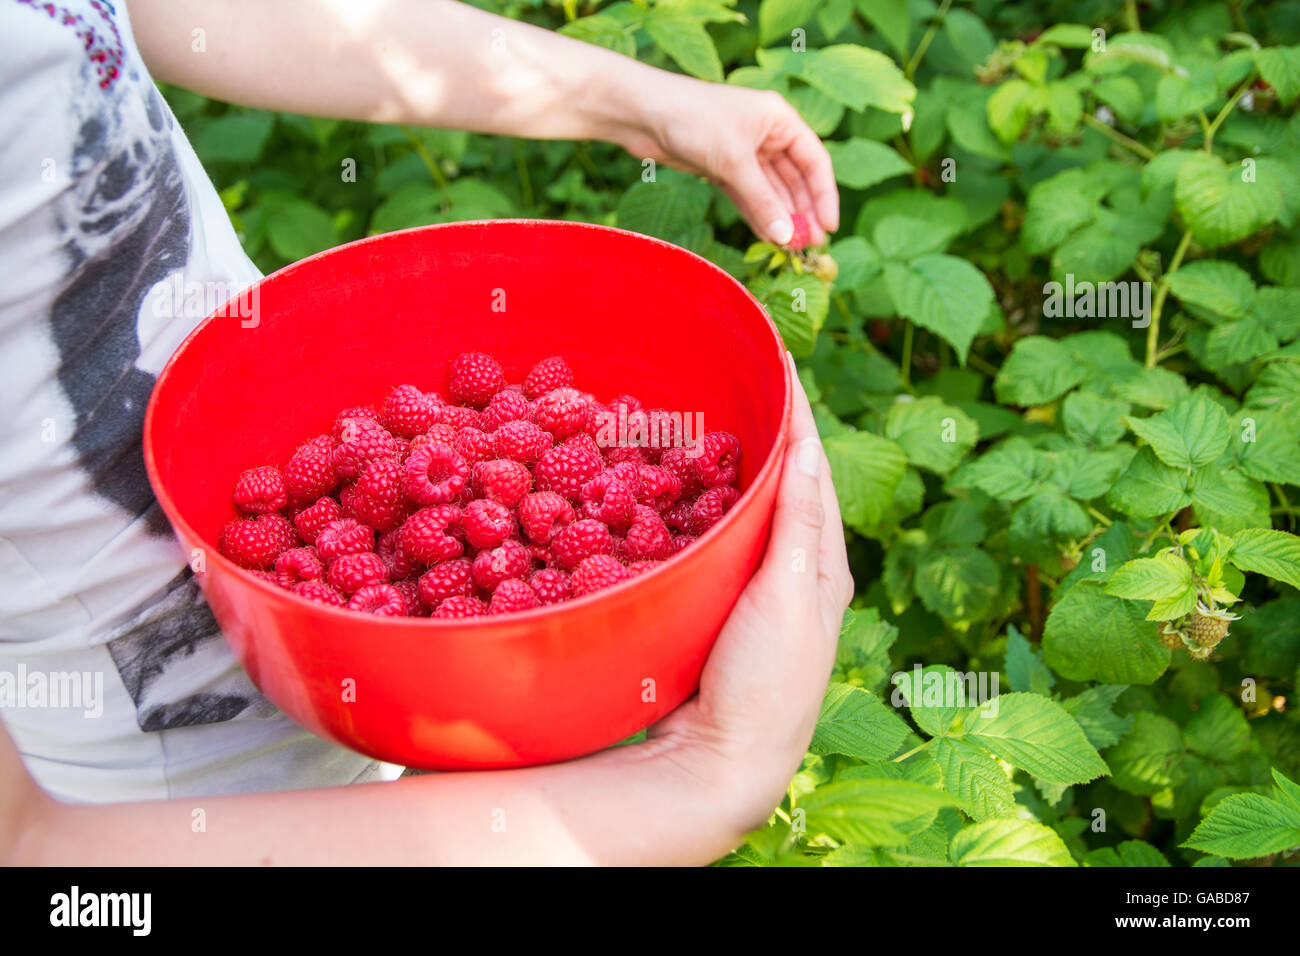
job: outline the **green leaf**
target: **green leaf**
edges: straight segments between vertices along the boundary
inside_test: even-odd
[[[1099,283],[1112,281],[1129,270],[1135,261],[1140,250],[1138,242],[1130,236],[1122,234],[1101,223],[1095,223],[1080,230],[1069,237],[1057,247],[1052,256],[1051,272],[1054,280],[1064,284],[1071,275],[1079,282]]]
[[[1109,504],[1134,517],[1152,517],[1171,514],[1191,503],[1191,496],[1188,492],[1190,482],[1186,470],[1177,469],[1158,460],[1151,447],[1144,447],[1133,457],[1124,473],[1120,476],[1105,497]]]
[[[928,665],[897,673],[891,678],[903,700],[907,702],[912,718],[921,730],[935,737],[943,737],[951,732],[960,733],[962,722],[978,701],[980,690],[974,676],[961,673],[945,665]]]
[[[825,145],[831,157],[836,179],[842,185],[855,189],[866,189],[891,178],[911,172],[913,167],[894,150],[885,144],[855,136],[845,141],[829,141]]]
[[[1286,413],[1260,409],[1241,409],[1231,419],[1232,438],[1230,443],[1239,471],[1258,481],[1300,485],[1300,437]]]
[[[1088,782],[1109,772],[1108,768],[1087,739],[1079,725],[1058,703],[1038,694],[1014,692],[997,696],[980,707],[966,726],[966,735],[1016,767],[1045,782],[1069,785]]]
[[[994,498],[1010,501],[1020,500],[1034,493],[1039,483],[1038,473],[1040,456],[1034,449],[1022,440],[1013,438],[961,467],[951,480],[954,487],[977,487]]]
[[[1095,449],[1102,449],[1113,445],[1123,437],[1127,430],[1125,419],[1130,407],[1125,402],[1106,398],[1088,391],[1076,391],[1067,396],[1062,406],[1061,417],[1065,433],[1081,445]]]
[[[1092,680],[1116,684],[1149,684],[1154,682],[1169,665],[1171,654],[1159,641],[1156,625],[1145,620],[1144,609],[1137,603],[1105,594],[1103,581],[1085,578],[1067,590],[1050,612],[1046,623],[1042,644],[1046,663],[1059,675],[1074,681]]]
[[[889,505],[906,467],[906,458],[901,448],[893,442],[866,432],[856,431],[825,437],[823,444],[830,466],[844,522],[853,527],[875,524],[880,521]]]
[[[1300,46],[1270,47],[1256,51],[1255,57],[1261,76],[1277,93],[1280,102],[1288,104],[1300,95]]]
[[[893,0],[856,0],[856,6],[860,14],[881,34],[900,57],[906,58],[910,52],[910,19],[907,5]]]
[[[883,759],[894,754],[911,729],[873,693],[842,683],[831,683],[825,696],[810,748],[812,753],[820,755],[836,753],[864,760]]]
[[[1235,469],[1221,470],[1216,467],[1202,469],[1192,474],[1189,492],[1198,523],[1216,528],[1222,532],[1235,535],[1249,528],[1264,528],[1271,525],[1268,491],[1262,485],[1247,478]]]
[[[1014,818],[1003,818],[980,822],[961,830],[952,837],[949,854],[952,863],[957,866],[1045,866],[1068,867],[1077,865],[1065,845],[1055,831],[1040,823]]]
[[[1197,113],[1215,102],[1219,95],[1213,67],[1199,68],[1194,67],[1185,73],[1172,72],[1162,75],[1157,83],[1155,100],[1157,116],[1164,122],[1171,122]]]
[[[972,340],[994,300],[992,287],[982,272],[964,259],[945,255],[928,255],[914,260],[906,266],[895,263],[887,264],[885,270],[886,283],[898,314],[937,334],[952,346],[963,365]]]
[[[922,604],[929,610],[952,623],[964,623],[985,619],[997,595],[1001,578],[999,564],[985,552],[975,547],[961,546],[925,555],[918,564],[915,587]]]
[[[1034,112],[1033,102],[1040,89],[1020,78],[1014,78],[1005,82],[994,91],[987,101],[986,110],[989,126],[1004,144],[1014,143],[1021,135]]]
[[[1089,26],[1069,23],[1063,23],[1050,26],[1037,36],[1033,42],[1037,45],[1043,45],[1052,44],[1063,48],[1082,49],[1089,49],[1093,44],[1092,30]]]
[[[1146,620],[1161,621],[1181,617],[1195,607],[1197,593],[1192,578],[1192,569],[1184,560],[1171,553],[1163,552],[1155,557],[1132,560],[1117,569],[1105,588],[1107,594],[1128,599],[1149,600],[1155,602]]]
[[[809,831],[824,833],[842,842],[867,846],[894,846],[907,842],[909,835],[906,823],[956,803],[956,798],[926,785],[900,780],[867,779],[840,781],[820,786],[800,802]]]
[[[1162,71],[1172,68],[1173,48],[1166,38],[1156,34],[1137,32],[1127,32],[1108,37],[1103,50],[1092,50],[1085,56],[1084,65],[1089,72],[1106,73],[1122,70],[1135,63],[1145,64]]]
[[[1020,339],[1004,362],[994,383],[995,394],[999,402],[1010,405],[1030,406],[1046,404],[1063,394],[1082,380],[1086,371],[1059,341],[1043,336],[1034,335]]]
[[[696,178],[660,170],[655,181],[634,183],[621,197],[615,210],[615,222],[619,227],[664,239],[690,248],[691,239],[703,225],[707,235],[711,235],[707,229],[706,216],[711,200],[711,189],[708,184]]]
[[[1005,669],[1012,691],[1023,691],[1045,695],[1049,694],[1055,682],[1053,675],[1043,662],[1041,650],[1030,644],[1013,625],[1008,625],[1007,645],[1005,655]]]
[[[1255,295],[1255,286],[1249,275],[1239,267],[1231,263],[1217,260],[1204,260],[1186,265],[1169,275],[1168,280],[1170,291],[1187,305],[1199,306],[1228,319],[1240,319],[1246,316]]]
[[[1183,734],[1188,749],[1214,762],[1227,763],[1246,752],[1251,742],[1251,732],[1244,713],[1224,694],[1211,694],[1201,699],[1199,711],[1184,725]]]
[[[688,13],[675,11],[670,7],[658,6],[651,8],[644,22],[644,28],[653,41],[684,70],[695,77],[720,83],[723,78],[721,62],[713,42],[702,23]]]
[[[1132,717],[1119,717],[1113,713],[1112,708],[1122,693],[1128,688],[1124,685],[1097,685],[1063,701],[1062,706],[1079,724],[1091,744],[1099,750],[1110,747],[1128,733],[1132,723]]]
[[[268,236],[272,247],[278,255],[291,261],[302,259],[336,244],[337,238],[332,219],[326,211],[313,203],[302,199],[292,198],[277,202],[268,208]]]
[[[1176,786],[1183,778],[1181,763],[1185,748],[1178,725],[1166,717],[1143,711],[1135,714],[1132,729],[1122,740],[1108,751],[1108,759],[1112,772],[1112,783],[1121,790],[1138,795],[1153,795],[1169,787]]]
[[[1119,119],[1130,123],[1134,122],[1140,117],[1145,98],[1137,82],[1129,76],[1121,75],[1103,77],[1092,89],[1099,100],[1111,108]]]
[[[857,112],[871,105],[886,112],[903,113],[909,108],[916,94],[915,88],[891,59],[878,51],[854,44],[840,44],[801,54],[799,76],[829,96]]]
[[[1281,531],[1254,528],[1241,531],[1233,535],[1233,547],[1227,559],[1240,570],[1259,573],[1278,581],[1282,581],[1296,588],[1300,588],[1300,538]]]
[[[898,628],[881,618],[879,611],[873,607],[859,610],[850,609],[846,611],[837,647],[833,679],[862,685],[873,691],[879,691],[885,684],[892,668],[888,651],[898,637]]]
[[[912,259],[921,255],[942,250],[958,234],[958,227],[951,224],[946,229],[935,229],[933,225],[921,219],[908,216],[891,215],[883,218],[876,224],[873,234],[875,245],[882,255],[891,259]]]
[[[274,125],[274,114],[260,110],[244,111],[230,112],[209,122],[201,128],[194,140],[195,153],[206,163],[220,162],[255,163],[261,158]]]
[[[1075,131],[1081,121],[1083,112],[1083,100],[1077,89],[1067,81],[1053,81],[1047,85],[1048,129],[1059,135],[1067,135]]]
[[[1002,767],[987,751],[963,737],[939,737],[931,749],[934,757],[943,774],[944,789],[962,801],[976,821],[1012,815],[1015,804],[1012,782]]]
[[[1230,859],[1252,859],[1287,850],[1300,844],[1300,801],[1297,797],[1295,784],[1275,769],[1273,773],[1275,785],[1273,796],[1249,793],[1232,794],[1219,801],[1200,823],[1183,846]]]
[[[605,13],[597,13],[589,16],[582,17],[565,24],[559,28],[558,32],[582,41],[609,49],[629,57],[636,57],[636,42],[628,26],[618,18]]]
[[[1128,840],[1120,843],[1115,848],[1105,847],[1091,851],[1085,857],[1085,864],[1090,867],[1166,867],[1170,865],[1167,859],[1150,844],[1139,840]]]
[[[1211,329],[1206,340],[1206,366],[1219,369],[1231,364],[1246,363],[1272,352],[1278,348],[1278,340],[1257,320],[1249,317],[1240,321],[1225,323]]]
[[[978,439],[977,426],[965,413],[944,403],[937,397],[929,396],[918,400],[898,401],[891,405],[885,421],[884,435],[898,444],[906,454],[910,462],[920,468],[940,474],[947,474],[953,470]]]
[[[805,357],[812,353],[818,335],[828,314],[830,298],[826,284],[815,276],[784,271],[774,278],[764,275],[750,283],[750,290],[766,307],[789,350],[797,357]]]
[[[778,39],[788,38],[793,28],[806,26],[820,4],[817,0],[762,0],[758,13],[759,35],[759,43],[765,46]]]
[[[1277,185],[1264,181],[1242,182],[1242,169],[1228,167],[1218,157],[1197,151],[1186,158],[1178,168],[1174,194],[1177,209],[1199,243],[1208,248],[1215,248],[1243,239],[1272,222],[1281,206],[1281,192]]]

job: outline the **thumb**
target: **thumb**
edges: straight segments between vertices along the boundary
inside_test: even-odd
[[[755,156],[741,162],[737,172],[731,178],[730,186],[741,208],[748,211],[747,217],[755,231],[763,238],[777,245],[784,245],[793,239],[794,227],[789,211]]]
[[[765,562],[768,571],[786,577],[792,569],[805,572],[789,579],[803,581],[811,588],[816,588],[822,530],[827,518],[822,501],[820,476],[824,463],[824,455],[819,439],[814,435],[794,441],[787,450],[773,521],[769,547]]]

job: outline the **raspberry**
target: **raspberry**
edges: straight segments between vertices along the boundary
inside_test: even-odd
[[[618,462],[607,467],[606,473],[611,475],[628,488],[635,498],[639,499],[643,489],[640,474],[640,466],[631,462]]]
[[[568,525],[557,533],[551,543],[551,551],[556,564],[564,570],[571,570],[588,557],[595,555],[610,555],[613,549],[613,541],[605,524],[593,519],[581,519]]]
[[[480,427],[486,432],[493,432],[503,424],[513,421],[529,421],[532,414],[532,405],[520,392],[504,390],[494,395],[480,416]]]
[[[733,434],[719,431],[706,434],[701,440],[702,448],[701,454],[695,460],[695,472],[707,487],[714,487],[731,484],[736,481],[738,472],[737,464],[741,456],[740,444]]]
[[[551,357],[538,362],[530,371],[523,381],[523,392],[530,399],[535,399],[558,388],[571,387],[574,383],[574,374],[563,357]]]
[[[428,610],[421,604],[418,594],[418,582],[414,579],[407,578],[391,582],[391,586],[399,592],[403,601],[403,612],[405,616],[425,616]]]
[[[640,502],[658,511],[666,511],[678,500],[683,490],[681,481],[672,471],[662,465],[646,465],[639,468],[639,475],[641,482]]]
[[[648,516],[639,516],[632,522],[625,535],[621,556],[628,561],[664,560],[674,554],[671,531],[657,514]]]
[[[468,464],[472,465],[478,462],[490,460],[495,457],[495,444],[491,435],[477,427],[467,426],[459,430],[455,444],[455,448]]]
[[[1212,648],[1218,645],[1228,633],[1230,621],[1226,619],[1210,615],[1203,614],[1198,611],[1191,618],[1186,627],[1187,634],[1198,646],[1205,648]]]
[[[419,578],[418,587],[420,600],[430,608],[436,607],[439,602],[451,597],[472,595],[475,589],[471,569],[471,561],[463,557],[438,563]]]
[[[318,555],[329,564],[342,556],[372,551],[374,546],[374,534],[371,528],[360,523],[355,518],[343,518],[326,525],[318,534],[315,544]]]
[[[681,447],[684,443],[684,439],[681,414],[672,412],[661,408],[656,408],[634,413],[643,417],[648,444],[648,450],[662,454],[668,450]]]
[[[583,486],[603,470],[601,459],[578,449],[561,446],[544,452],[533,469],[538,490],[557,492],[572,501],[578,500]]]
[[[527,537],[538,544],[543,545],[549,544],[556,532],[573,521],[575,517],[574,509],[564,497],[554,492],[542,491],[527,495],[519,502],[518,511],[520,524]]]
[[[389,579],[388,568],[379,556],[371,552],[363,552],[339,557],[330,563],[327,575],[327,580],[331,586],[346,595],[350,595],[366,586],[387,583]]]
[[[377,422],[363,418],[351,418],[346,421],[341,432],[341,442],[332,451],[331,460],[337,473],[343,477],[355,480],[363,463],[376,458],[393,457],[399,454],[398,446],[392,435]]]
[[[705,487],[696,469],[695,459],[691,457],[687,449],[676,447],[671,447],[664,450],[660,456],[658,466],[676,478],[679,483],[679,497],[692,499],[698,496]]]
[[[480,423],[480,413],[472,408],[460,406],[444,406],[442,410],[442,422],[459,431],[463,427],[478,427]]]
[[[282,481],[289,503],[295,506],[328,495],[337,485],[339,479],[331,458],[333,440],[325,436],[328,445],[310,443],[299,448],[290,459],[283,470]]]
[[[554,389],[538,398],[535,405],[534,413],[537,424],[558,438],[563,438],[581,431],[588,421],[589,404],[580,392],[573,388],[564,387]]]
[[[678,553],[695,542],[697,536],[686,534],[674,535],[672,540],[673,554]]]
[[[491,591],[503,581],[512,578],[521,577],[529,571],[532,557],[523,545],[513,540],[506,540],[499,547],[489,550],[480,551],[473,560],[471,570],[475,584],[483,590]]]
[[[611,556],[603,554],[597,554],[584,559],[574,571],[571,578],[572,596],[576,598],[616,584],[632,577],[633,573]]]
[[[332,436],[335,441],[343,441],[343,431],[347,428],[347,423],[349,419],[359,418],[379,422],[379,415],[372,406],[358,406],[345,409],[336,416],[331,431]]]
[[[571,591],[568,574],[556,568],[544,568],[533,573],[529,579],[529,585],[534,591],[542,605],[554,604],[569,599]]]
[[[219,548],[222,554],[240,566],[249,569],[265,569],[270,567],[280,554],[297,544],[296,536],[291,525],[279,514],[265,514],[252,519],[238,519],[230,522],[223,528],[219,540]],[[288,536],[283,526],[288,527]]]
[[[282,588],[291,588],[302,582],[321,579],[325,572],[324,566],[313,548],[306,548],[293,548],[282,553],[275,559],[275,580]]]
[[[403,465],[395,458],[373,459],[364,464],[352,490],[351,516],[378,532],[385,532],[393,528],[407,513],[408,507],[403,495]]]
[[[538,562],[543,565],[549,565],[552,561],[552,555],[549,546],[530,542],[523,542],[533,560]]]
[[[503,424],[492,433],[493,449],[496,457],[516,461],[526,465],[532,465],[539,456],[552,447],[554,440],[552,435],[533,422],[523,421],[510,421]]]
[[[598,439],[598,445],[617,444],[617,430],[618,420],[614,413],[593,397],[589,397],[587,401],[588,407],[585,422],[582,428],[582,433],[594,439]]]
[[[639,560],[630,562],[626,564],[627,569],[634,575],[639,575],[661,564],[661,560]]]
[[[1160,642],[1167,648],[1171,650],[1178,650],[1186,647],[1180,632],[1172,626],[1172,622],[1167,622],[1162,628],[1159,634]]]
[[[796,250],[801,250],[808,246],[810,239],[809,223],[804,215],[800,213],[794,213],[791,218],[793,228],[792,237],[786,245],[790,248]]]
[[[638,446],[629,445],[615,446],[603,449],[605,460],[611,466],[628,463],[638,466],[649,463],[645,450]]]
[[[409,557],[402,548],[400,542],[400,527],[396,527],[381,536],[376,543],[375,552],[381,559],[389,570],[390,579],[398,580],[408,577],[417,569],[418,564]]]
[[[322,497],[313,504],[296,512],[293,517],[293,522],[300,537],[308,544],[314,544],[318,533],[329,523],[342,517],[342,513],[337,501],[328,497]]]
[[[677,502],[662,513],[665,524],[675,532],[685,532],[690,520],[692,503],[684,500]]]
[[[515,523],[512,512],[500,503],[485,499],[471,501],[464,509],[462,519],[466,540],[476,548],[495,548],[508,538],[514,531]]]
[[[597,459],[602,458],[602,450],[595,440],[589,435],[581,432],[570,437],[563,442],[563,446]]]
[[[458,619],[482,616],[487,613],[487,607],[475,596],[453,596],[441,602],[432,613],[432,618],[445,619]]]
[[[539,607],[541,603],[536,593],[526,582],[519,578],[511,578],[501,582],[493,592],[488,609],[489,614],[511,613]]]
[[[439,422],[431,427],[425,434],[414,437],[408,449],[408,455],[421,447],[433,444],[444,444],[455,448],[460,430],[445,422]]]
[[[333,606],[340,607],[346,606],[347,602],[342,595],[323,581],[316,580],[302,581],[289,589],[295,594],[306,599]]]
[[[401,592],[395,587],[389,584],[375,584],[359,588],[346,605],[352,610],[383,617],[399,617],[406,615],[406,604]]]
[[[424,508],[411,515],[401,527],[399,541],[401,549],[413,559],[430,565],[442,560],[459,557],[463,552],[463,543],[450,532],[460,533],[461,511],[455,505],[443,504]]]
[[[701,494],[692,507],[687,529],[693,535],[701,535],[719,521],[730,508],[740,497],[739,491],[731,487],[723,486],[710,489]]]
[[[619,529],[625,528],[631,523],[636,499],[631,489],[620,481],[610,472],[604,472],[585,484],[580,494],[586,516],[596,519],[612,528]]]
[[[620,413],[624,415],[643,409],[643,405],[639,399],[629,394],[623,394],[616,397],[609,402],[608,409],[616,414]]]
[[[274,466],[264,466],[247,470],[240,475],[236,482],[233,495],[236,505],[244,511],[253,514],[263,514],[277,511],[286,506],[288,499],[281,470]]]
[[[517,462],[506,459],[496,459],[475,464],[473,470],[474,489],[481,496],[511,507],[515,506],[530,490],[533,479],[527,468]]]
[[[399,385],[389,393],[379,413],[379,421],[392,435],[411,438],[423,433],[439,420],[439,406],[413,385]]]
[[[452,400],[477,408],[483,407],[506,384],[503,370],[497,361],[486,353],[468,352],[460,355],[452,362],[449,383],[449,394]]]
[[[402,487],[406,495],[418,504],[425,505],[445,504],[454,501],[465,488],[470,474],[469,465],[451,446],[436,443],[422,446],[411,451],[405,463],[402,481]]]
[[[273,572],[259,569],[251,569],[246,572],[251,576],[268,584],[279,587]]]

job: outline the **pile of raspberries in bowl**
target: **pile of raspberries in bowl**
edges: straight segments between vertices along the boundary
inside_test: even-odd
[[[468,351],[452,362],[445,396],[408,384],[395,386],[380,406],[341,409],[328,432],[303,442],[285,464],[252,467],[237,479],[232,497],[242,516],[223,527],[220,552],[247,571],[308,600],[380,616],[458,619],[523,611],[569,600],[621,583],[669,559],[718,522],[738,499],[739,441],[724,430],[690,435],[682,416],[643,407],[633,395],[618,395],[606,404],[577,388],[572,371],[561,356],[538,361],[520,384],[508,384],[502,366],[488,354]]]

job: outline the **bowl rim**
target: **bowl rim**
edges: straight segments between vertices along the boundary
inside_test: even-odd
[[[255,286],[312,264],[345,249],[385,241],[392,237],[439,230],[542,224],[579,230],[619,234],[690,257],[738,289],[750,300],[765,320],[771,346],[775,346],[782,369],[783,399],[777,437],[751,483],[731,509],[696,541],[715,539],[735,522],[737,513],[752,503],[757,489],[780,464],[791,417],[793,380],[785,355],[789,354],[769,313],[744,285],[713,262],[688,249],[659,238],[616,227],[579,221],[548,219],[508,218],[437,223],[381,233],[333,246],[260,277],[254,283],[236,293],[236,298]],[[678,552],[650,569],[618,583],[583,596],[504,615],[479,615],[474,617],[437,619],[427,616],[380,617],[314,601],[259,578],[221,554],[218,546],[206,545],[205,560],[237,573],[240,579],[272,596],[354,623],[369,617],[388,626],[422,629],[436,628],[447,630],[496,628],[504,619],[523,624],[545,620],[627,591],[639,582],[660,574],[684,552]],[[206,539],[181,517],[159,479],[152,434],[157,408],[157,398],[177,362],[201,333],[225,311],[225,302],[196,325],[170,355],[156,379],[146,407],[142,433],[142,447],[147,476],[156,499],[172,527],[173,535],[203,543]]]

